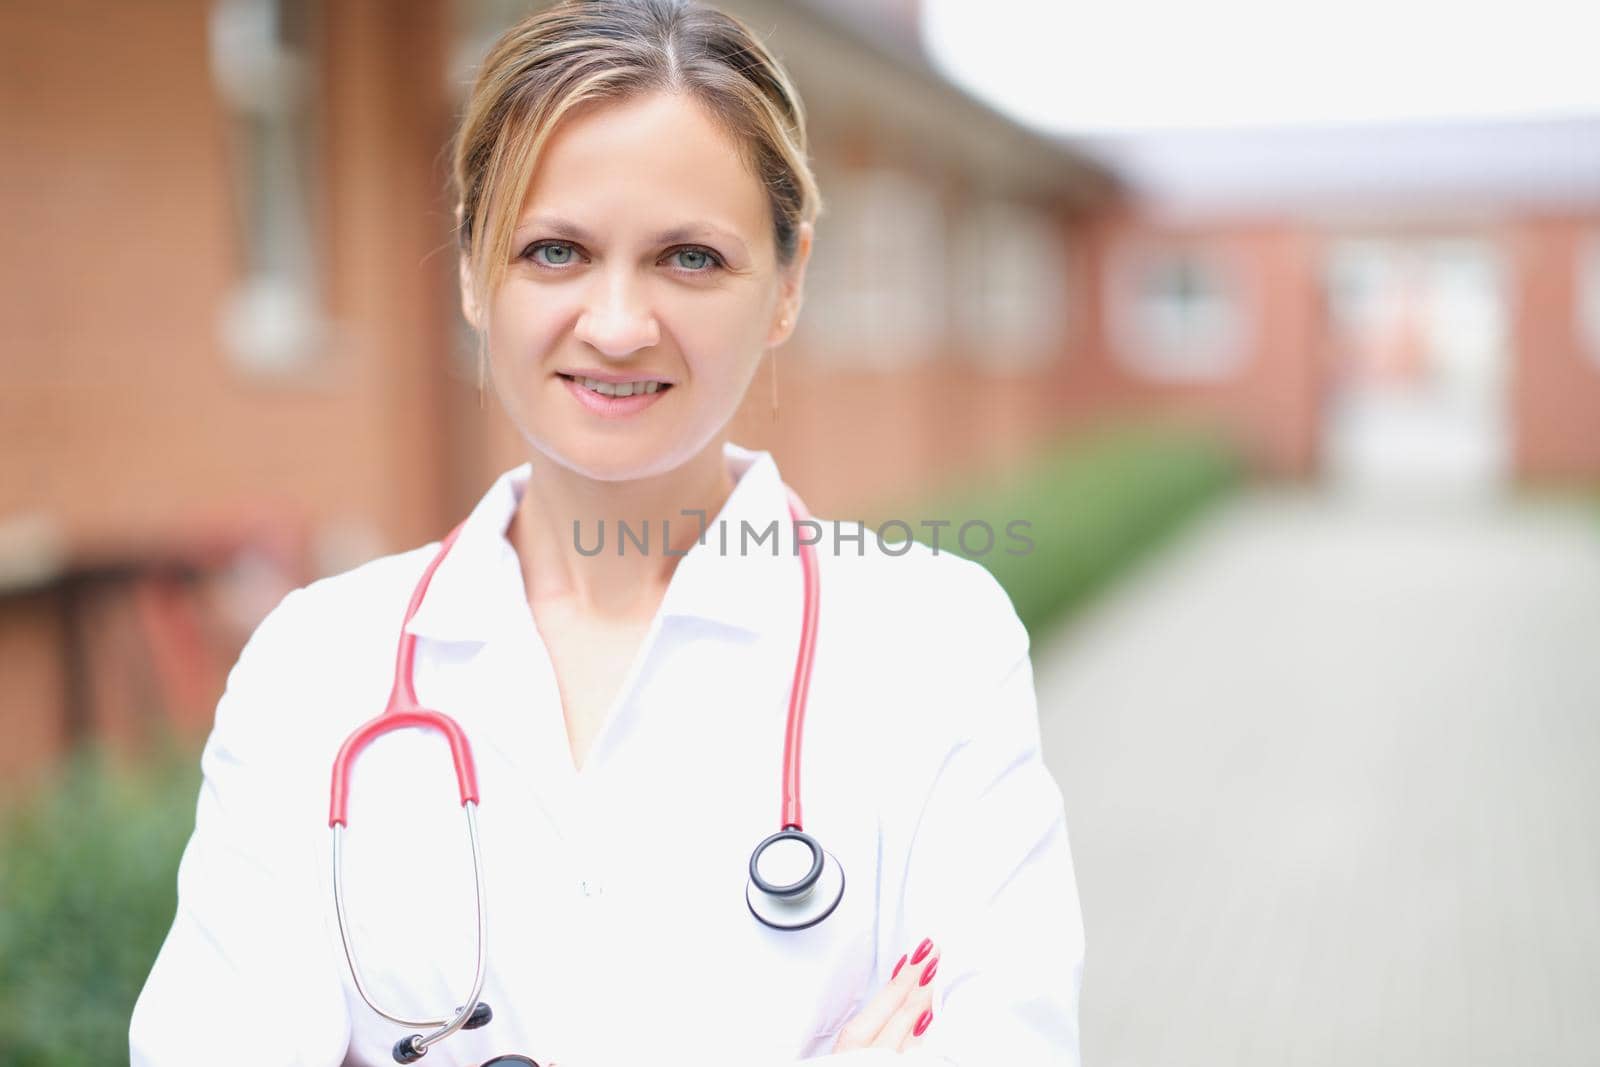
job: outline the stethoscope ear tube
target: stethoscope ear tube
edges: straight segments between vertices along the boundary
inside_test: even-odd
[[[480,1000],[486,974],[486,910],[481,847],[476,817],[479,796],[475,766],[469,743],[458,722],[441,713],[419,707],[412,679],[416,637],[405,630],[421,604],[433,575],[464,527],[464,521],[447,535],[419,581],[408,604],[397,651],[394,682],[384,712],[358,727],[344,742],[335,758],[330,789],[329,824],[333,833],[334,894],[341,941],[357,992],[373,1012],[403,1027],[424,1029],[426,1033],[409,1035],[395,1044],[392,1057],[399,1063],[411,1063],[424,1056],[430,1047],[459,1030],[480,1028],[492,1019],[492,1008]],[[353,949],[342,877],[343,835],[348,826],[348,803],[351,774],[355,762],[371,742],[389,731],[413,727],[429,728],[444,736],[450,748],[462,807],[467,821],[473,867],[477,926],[475,974],[470,994],[450,1018],[442,1019],[410,1020],[379,1007],[369,995]]]
[[[482,1026],[492,1018],[492,1009],[479,1000],[486,976],[486,907],[480,843],[476,815],[478,802],[475,769],[465,736],[457,722],[438,712],[414,708],[389,711],[363,725],[344,742],[335,764],[330,805],[330,823],[333,833],[334,887],[337,919],[343,947],[358,994],[374,1012],[401,1026],[426,1029],[428,1033],[410,1035],[396,1044],[392,1053],[397,1063],[411,1063],[425,1055],[429,1048],[458,1030]],[[343,836],[348,824],[348,788],[354,761],[372,740],[391,730],[418,726],[432,728],[443,734],[450,743],[470,839],[477,914],[477,939],[475,973],[471,991],[461,1007],[448,1019],[412,1020],[384,1010],[369,995],[352,945],[342,876]]]

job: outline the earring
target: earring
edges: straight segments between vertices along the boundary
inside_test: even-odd
[[[484,410],[486,405],[485,400],[485,375],[486,355],[480,348],[478,364],[478,380],[480,403],[480,410]]]
[[[778,417],[778,406],[777,360],[776,349],[771,349],[769,353],[771,364],[771,400],[770,405],[771,417],[775,422]],[[780,329],[786,329],[789,321],[787,316],[779,319]]]
[[[777,370],[777,359],[776,350],[769,350],[769,356],[771,364],[770,378],[771,382],[771,395],[770,408],[772,421],[777,421],[779,404],[778,397]]]

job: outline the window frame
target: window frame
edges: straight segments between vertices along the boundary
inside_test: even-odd
[[[1107,273],[1107,319],[1112,349],[1119,364],[1143,379],[1166,384],[1201,384],[1228,381],[1245,368],[1254,337],[1255,297],[1239,257],[1229,249],[1197,239],[1150,238],[1125,241],[1113,249]],[[1219,283],[1212,287],[1231,303],[1225,320],[1218,325],[1216,335],[1178,345],[1153,336],[1147,324],[1140,322],[1143,282],[1154,269],[1184,261],[1203,268]]]

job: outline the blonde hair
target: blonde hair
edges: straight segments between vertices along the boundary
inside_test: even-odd
[[[470,291],[481,309],[506,275],[516,219],[539,154],[558,123],[583,103],[617,100],[654,91],[688,93],[724,126],[738,146],[741,159],[762,182],[770,200],[778,262],[787,266],[795,256],[800,223],[814,221],[822,206],[808,159],[803,106],[788,73],[745,24],[728,14],[687,0],[565,0],[514,25],[497,39],[478,70],[452,149],[459,249],[467,257]]]

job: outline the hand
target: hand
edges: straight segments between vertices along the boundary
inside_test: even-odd
[[[931,940],[925,940],[897,964],[895,974],[887,985],[841,1028],[832,1051],[838,1053],[871,1048],[884,1048],[900,1051],[916,1048],[923,1043],[922,1035],[932,1022],[933,981],[939,957],[937,948]]]

